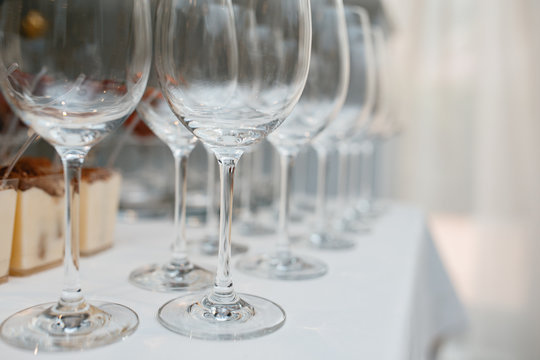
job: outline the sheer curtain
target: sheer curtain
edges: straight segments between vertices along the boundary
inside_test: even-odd
[[[446,237],[440,248],[460,293],[470,312],[472,325],[454,352],[456,359],[539,359],[540,305],[540,54],[540,1],[530,0],[385,0],[384,4],[394,28],[389,45],[395,74],[394,89],[396,96],[395,114],[406,130],[395,141],[396,174],[395,195],[399,198],[422,204],[437,219],[446,218]]]

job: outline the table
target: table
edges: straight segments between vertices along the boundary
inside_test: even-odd
[[[377,221],[373,231],[367,235],[358,236],[358,246],[350,251],[318,251],[296,246],[295,251],[322,258],[328,263],[330,272],[322,278],[297,282],[285,282],[253,278],[233,270],[236,290],[266,297],[280,304],[288,314],[285,325],[275,333],[255,339],[228,342],[206,341],[187,338],[168,331],[155,320],[157,307],[176,296],[172,294],[148,292],[130,285],[126,279],[132,269],[152,261],[167,260],[172,225],[166,221],[119,223],[116,230],[115,246],[110,250],[81,260],[81,277],[84,291],[88,299],[118,302],[135,310],[140,315],[140,325],[135,333],[121,342],[75,354],[77,359],[220,359],[367,359],[372,360],[427,359],[436,340],[446,333],[464,325],[465,316],[431,239],[424,214],[418,208],[396,203]],[[10,278],[9,282],[0,286],[0,320],[17,311],[41,302],[55,301],[59,294],[62,281],[62,267],[23,278]],[[33,355],[0,342],[0,359],[31,359]],[[237,236],[238,241],[250,245],[253,251],[272,248],[272,236],[254,239],[241,239]],[[215,269],[216,258],[193,255],[192,260],[201,265]],[[39,353],[42,359],[72,359],[73,353]],[[195,238],[201,235],[202,230],[190,229],[187,235]]]

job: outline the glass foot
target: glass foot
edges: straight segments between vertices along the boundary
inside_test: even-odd
[[[277,254],[259,254],[261,255],[246,256],[240,259],[236,264],[237,268],[247,273],[258,277],[285,280],[300,280],[320,277],[327,273],[328,268],[326,264],[319,260],[303,256],[301,257],[291,254],[287,256],[281,256]]]
[[[271,301],[257,296],[245,294],[238,294],[236,301],[225,305],[213,303],[205,293],[199,293],[184,296],[174,299],[164,304],[158,311],[158,319],[161,324],[170,330],[189,337],[210,340],[237,340],[257,337],[274,332],[283,325],[286,317],[284,310],[278,305]]]
[[[217,239],[215,240],[206,240],[201,243],[200,251],[205,255],[213,256],[218,254],[219,247],[219,243]],[[231,243],[231,254],[236,255],[244,253],[248,251],[248,247],[244,245]]]
[[[318,232],[310,235],[309,241],[311,246],[321,249],[336,250],[348,249],[354,247],[356,244],[356,242],[343,234],[332,234],[325,232]]]
[[[113,303],[101,302],[94,302],[94,305],[86,305],[79,311],[72,313],[57,312],[57,303],[48,303],[30,307],[11,316],[0,325],[0,335],[3,340],[16,347],[32,350],[36,354],[42,351],[50,352],[83,350],[102,346],[119,341],[133,333],[136,329],[139,322],[137,314],[125,306]]]
[[[168,292],[171,291],[191,291],[204,289],[213,285],[214,274],[207,270],[192,264],[181,267],[170,264],[163,265],[153,264],[155,265],[144,266],[132,271],[129,277],[129,281],[133,284],[141,288],[154,291]]]

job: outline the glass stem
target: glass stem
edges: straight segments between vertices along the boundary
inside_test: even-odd
[[[242,212],[244,221],[251,222],[253,219],[253,215],[251,207],[251,191],[253,168],[253,153],[247,153],[244,157],[242,162],[242,166],[244,166],[245,172],[244,170],[241,177],[242,187],[241,192]]]
[[[233,202],[234,180],[234,175],[238,159],[232,158],[219,158],[221,194],[220,209],[219,239],[218,260],[218,266],[213,290],[209,297],[214,302],[218,304],[229,304],[237,301],[237,296],[233,287],[232,277],[230,272],[231,264],[231,231]]]
[[[337,150],[339,159],[338,166],[337,194],[338,205],[337,207],[338,211],[342,211],[346,209],[347,201],[348,196],[349,198],[348,185],[348,165],[347,167],[348,159],[348,147],[344,146],[339,146]]]
[[[368,210],[371,205],[372,200],[373,196],[373,181],[374,173],[373,175],[374,166],[373,162],[374,162],[373,154],[374,150],[373,141],[370,139],[366,139],[363,144],[362,149],[362,161],[361,180],[360,184],[361,188],[360,192],[362,200],[365,204],[367,206],[366,210]]]
[[[380,160],[381,142],[380,138],[373,138],[372,143],[371,168],[370,185],[371,190],[369,200],[370,210],[374,210],[375,204],[380,193],[380,189],[378,185],[380,184],[379,172],[380,170]]]
[[[360,196],[361,178],[360,176],[361,166],[359,154],[359,148],[356,143],[351,146],[349,150],[349,185],[348,190],[350,197],[348,201],[348,206],[354,209],[357,204],[360,200]]]
[[[64,282],[61,297],[58,303],[58,309],[67,312],[76,312],[85,308],[86,304],[80,285],[79,266],[79,212],[80,208],[79,197],[79,187],[81,179],[81,171],[86,151],[69,150],[65,152],[59,151],[61,156],[64,170],[65,192],[65,206],[64,231],[65,237],[64,260]]]
[[[278,257],[283,258],[290,257],[290,241],[288,229],[289,214],[290,208],[290,198],[292,174],[295,156],[293,154],[285,152],[280,152],[281,179],[280,184],[280,200],[278,222],[277,253]]]
[[[326,149],[323,149],[322,146],[318,146],[314,149],[316,149],[318,162],[317,177],[317,193],[315,214],[317,223],[318,223],[319,231],[326,231],[327,218],[326,207],[326,186],[327,164],[327,154]]]
[[[172,248],[172,257],[171,264],[177,267],[185,267],[189,266],[189,261],[187,256],[185,231],[186,221],[186,207],[187,179],[187,167],[188,155],[181,151],[174,151],[175,167],[175,196],[174,219],[174,240]]]
[[[215,237],[217,227],[217,215],[214,208],[215,200],[215,178],[216,174],[215,167],[215,155],[209,150],[207,150],[207,184],[206,211],[206,226],[208,233],[209,238]]]

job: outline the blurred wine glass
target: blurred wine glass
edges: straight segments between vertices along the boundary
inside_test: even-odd
[[[342,207],[346,209],[340,227],[354,233],[369,226],[370,221],[380,215],[383,211],[384,206],[375,199],[377,176],[379,166],[378,162],[379,158],[378,154],[382,140],[397,134],[400,128],[390,114],[390,88],[387,62],[386,43],[385,36],[381,28],[373,28],[373,37],[374,58],[377,81],[376,91],[370,116],[372,120],[363,131],[355,133],[344,145],[340,150],[342,154],[349,154],[350,160],[348,168],[350,181],[348,201]]]
[[[250,274],[262,277],[290,280],[308,279],[324,275],[327,271],[327,266],[320,260],[294,254],[290,250],[290,241],[288,229],[289,215],[289,203],[292,167],[299,152],[336,117],[345,100],[349,74],[349,49],[342,0],[313,0],[311,4],[313,31],[310,68],[305,89],[296,107],[285,123],[277,130],[269,136],[269,141],[273,144],[280,156],[281,170],[280,206],[279,211],[277,246],[275,253],[242,257],[237,264],[238,268]]]
[[[175,117],[160,90],[156,74],[152,70],[146,91],[137,108],[138,113],[149,127],[161,140],[167,144],[173,155],[175,163],[175,190],[174,213],[174,228],[171,258],[166,264],[154,264],[141,267],[131,272],[129,279],[132,284],[149,290],[166,291],[192,291],[212,286],[212,273],[192,263],[189,259],[187,253],[186,222],[187,172],[188,157],[196,145],[197,138]]]
[[[346,6],[346,12],[347,26],[349,38],[351,69],[347,97],[344,105],[336,119],[314,140],[313,146],[317,153],[318,165],[317,195],[315,217],[316,228],[310,237],[311,244],[319,248],[332,249],[340,249],[352,247],[356,243],[355,236],[351,236],[335,227],[331,219],[337,219],[341,217],[347,196],[344,191],[347,187],[347,171],[346,157],[340,155],[338,163],[339,171],[337,182],[338,202],[332,217],[328,212],[329,206],[326,182],[329,171],[327,158],[330,152],[338,150],[343,153],[348,149],[349,141],[355,137],[366,133],[373,121],[371,114],[374,103],[376,87],[375,61],[373,43],[373,38],[368,14],[366,10],[357,6]]]

